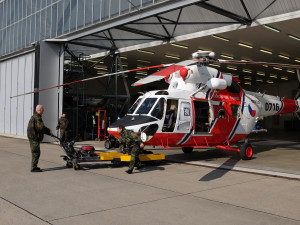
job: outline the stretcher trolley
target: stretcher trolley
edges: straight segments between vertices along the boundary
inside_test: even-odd
[[[54,136],[52,137],[57,140],[64,151],[66,155],[61,155],[66,163],[66,168],[72,168],[72,167],[76,170],[80,168],[80,163],[85,162],[89,162],[110,161],[114,164],[119,164],[123,162],[130,162],[131,158],[130,152],[125,150],[121,152],[115,151],[110,151],[104,152],[96,151],[93,146],[83,146],[79,149],[75,149],[74,146],[75,142],[73,140],[68,142],[64,143],[58,137]],[[140,161],[145,162],[152,162],[156,165],[159,165],[161,161],[165,159],[165,154],[154,154],[149,151],[141,150],[139,157]]]

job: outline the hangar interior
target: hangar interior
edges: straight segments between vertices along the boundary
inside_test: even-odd
[[[40,28],[47,33],[47,26],[51,27],[51,36],[45,35],[42,40],[33,40],[32,46],[0,57],[1,75],[1,102],[5,103],[1,108],[0,132],[20,136],[26,136],[26,123],[37,102],[47,105],[49,118],[45,115],[46,124],[55,124],[63,111],[67,113],[72,122],[73,136],[79,136],[83,139],[95,139],[97,131],[96,110],[107,110],[107,126],[126,113],[129,107],[141,93],[155,89],[166,89],[167,85],[164,80],[137,87],[130,87],[135,81],[157,71],[154,69],[125,73],[118,76],[104,77],[105,74],[150,66],[180,62],[191,58],[192,53],[199,50],[212,51],[216,53],[215,59],[223,59],[294,64],[300,64],[299,48],[300,44],[300,2],[296,0],[285,1],[281,0],[172,0],[142,0],[128,1],[128,10],[122,11],[124,0],[103,0],[99,6],[102,11],[97,14],[94,8],[89,12],[94,4],[101,1],[83,1],[84,14],[76,1],[63,0],[65,1],[47,1],[47,5],[42,11],[52,12],[55,26],[45,23],[45,29],[40,23]],[[252,65],[235,65],[212,63],[211,66],[225,73],[230,73],[240,80],[244,89],[290,98],[294,98],[298,90],[299,83],[295,69],[290,69]],[[299,120],[295,114],[276,117],[267,117],[260,124],[268,129],[299,129]],[[79,82],[50,91],[41,92],[19,98],[10,98],[11,95],[99,76],[100,78],[85,82]],[[86,19],[91,16],[98,21],[92,24]],[[88,25],[82,26],[79,13],[83,13],[83,21]],[[39,30],[29,29],[36,34]],[[65,33],[58,32],[66,29]],[[74,4],[75,8],[70,9]]]
[[[140,16],[124,23],[113,21],[116,25],[104,30],[97,28],[91,29],[67,38],[65,45],[64,83],[119,71],[156,65],[175,63],[191,58],[192,53],[200,50],[216,52],[216,59],[224,59],[291,64],[300,64],[300,57],[298,51],[300,44],[299,18],[296,11],[291,11],[292,6],[300,7],[299,3],[287,4],[280,1],[267,1],[251,2],[240,0],[242,1],[232,1],[228,4],[221,1],[198,1],[184,5],[161,5],[161,9],[149,9],[151,15],[143,16],[147,13],[143,11],[137,11]],[[90,138],[86,134],[94,132],[93,116],[100,108],[108,111],[108,125],[126,113],[131,103],[143,92],[155,89],[164,89],[168,87],[164,80],[138,87],[130,87],[136,80],[156,72],[156,68],[142,71],[126,73],[118,77],[102,78],[70,86],[64,88],[64,109],[73,119],[73,126],[78,130],[86,129],[85,138]],[[299,83],[295,69],[290,69],[258,65],[233,65],[214,63],[211,66],[225,73],[230,73],[241,81],[241,85],[244,89],[293,99],[298,91]],[[279,129],[298,130],[300,126],[298,117],[294,113],[277,117],[268,117],[258,123],[267,129]],[[290,12],[278,16],[278,13]],[[52,42],[57,42],[57,40],[48,40]]]

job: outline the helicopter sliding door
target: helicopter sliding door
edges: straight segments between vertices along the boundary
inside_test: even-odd
[[[182,132],[186,133],[191,131],[192,121],[192,110],[191,103],[186,101],[181,101],[180,104],[180,108],[178,124],[177,129],[178,132]]]
[[[204,133],[210,132],[209,131],[209,103],[206,101],[194,100],[193,103],[194,103],[195,115],[195,134]]]

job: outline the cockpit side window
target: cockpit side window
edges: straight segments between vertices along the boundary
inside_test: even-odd
[[[232,118],[240,118],[240,106],[235,104],[231,104]]]
[[[164,98],[160,98],[153,110],[152,109],[151,116],[155,117],[160,120],[161,119],[162,119],[164,111],[165,100]]]
[[[143,103],[141,105],[137,110],[135,114],[148,114],[155,103],[157,99],[158,98],[149,98],[145,99]]]
[[[128,111],[128,114],[133,114],[133,113],[136,109],[140,102],[141,102],[142,98],[137,99],[136,101]]]

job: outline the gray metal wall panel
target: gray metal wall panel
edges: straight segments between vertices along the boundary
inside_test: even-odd
[[[4,133],[5,121],[5,96],[6,92],[5,85],[5,80],[6,64],[4,63],[0,63],[0,103],[1,101],[0,108],[0,132],[3,133]]]
[[[26,136],[27,134],[26,130],[28,122],[33,112],[32,108],[33,102],[33,95],[20,96],[15,98],[9,98],[18,94],[22,94],[33,90],[34,62],[34,57],[35,53],[28,53],[28,54],[15,57],[2,62],[0,62],[0,103],[0,133],[8,134],[9,135]]]
[[[25,67],[24,71],[25,75],[24,74],[25,80],[24,84],[25,86],[25,93],[32,91],[33,91],[34,87],[33,85],[34,83],[34,70],[35,54],[34,53],[26,55],[25,60]],[[31,95],[25,95],[24,98],[24,125],[23,130],[24,136],[27,136],[27,128],[28,122],[30,118],[33,113],[34,109],[33,108],[33,94],[29,94]]]
[[[16,118],[17,126],[17,135],[20,136],[25,136],[24,131],[24,96],[20,96],[17,100],[17,120]],[[21,57],[19,58],[18,73],[18,77],[17,94],[20,94],[25,93],[25,57]]]
[[[12,64],[11,60],[8,60],[6,63],[6,72],[5,74],[6,78],[5,87],[6,91],[5,106],[5,132],[6,134],[10,134],[11,129],[10,127],[11,123],[10,125],[11,112],[10,109],[11,101],[10,103],[11,89],[11,68]]]
[[[39,75],[40,73],[39,82],[39,89],[41,89],[61,84],[61,80],[63,72],[63,66],[62,62],[63,56],[63,52],[60,45],[54,44],[50,44],[45,42],[41,42],[40,49],[40,68]],[[62,88],[56,88],[50,90],[44,91],[39,93],[39,104],[44,105],[45,111],[43,115],[43,120],[46,126],[50,128],[54,133],[57,123],[59,117],[62,112],[62,104],[60,92],[62,95]],[[49,136],[45,136],[44,141],[54,141]]]
[[[15,135],[17,134],[17,113],[18,109],[17,106],[19,98],[11,98],[10,101],[11,101],[10,108],[11,115],[10,120],[11,127],[10,134]],[[13,96],[17,95],[18,87],[18,58],[16,58],[12,60],[11,79],[11,96]]]

